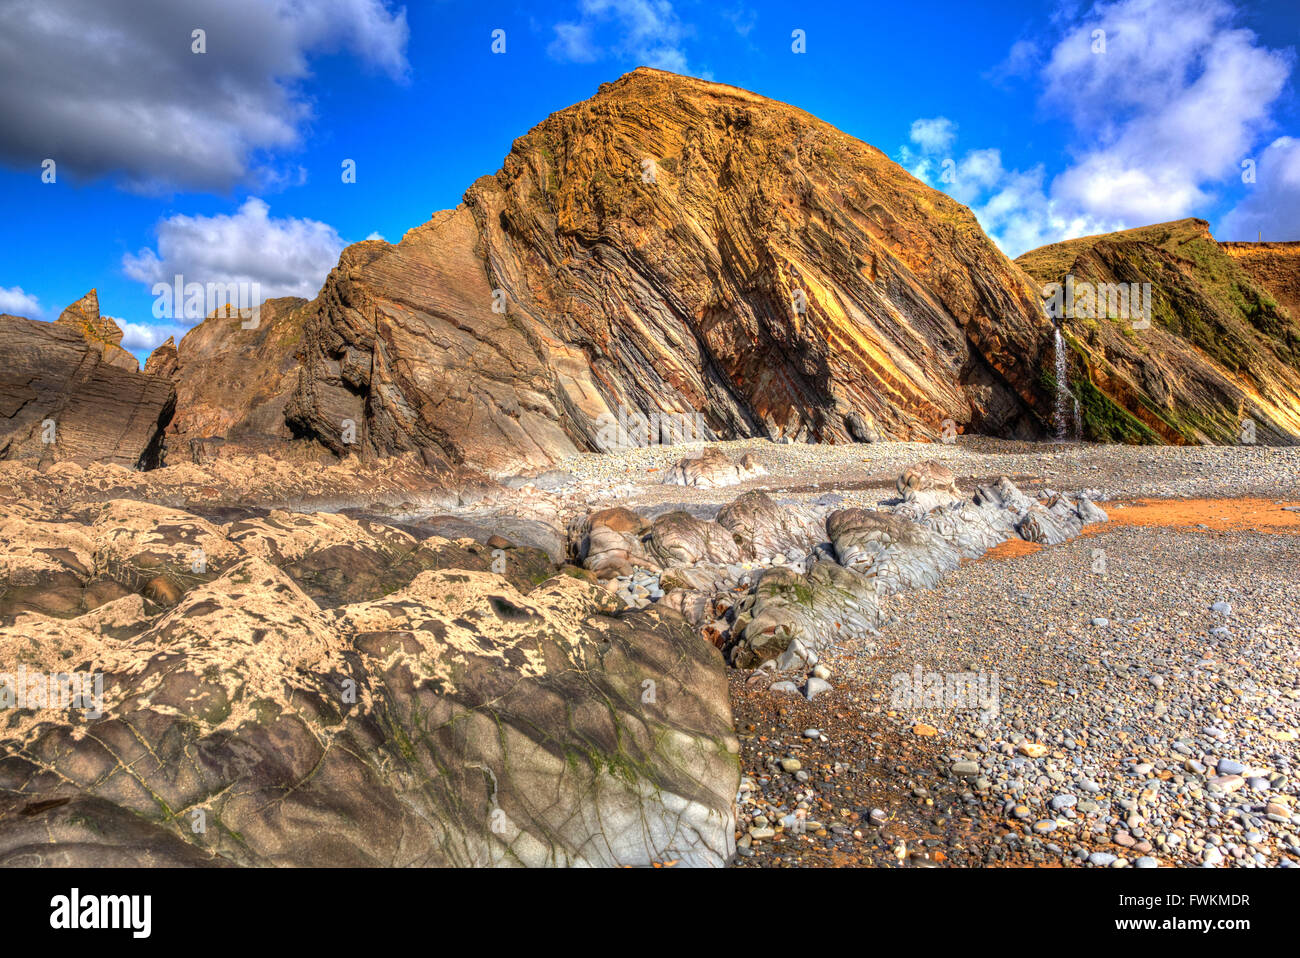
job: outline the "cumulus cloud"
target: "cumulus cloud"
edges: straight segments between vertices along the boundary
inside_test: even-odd
[[[150,352],[169,338],[173,338],[178,345],[186,330],[176,325],[147,325],[114,320],[124,333],[120,345],[125,349],[132,352]]]
[[[692,74],[683,46],[684,40],[692,33],[691,28],[683,24],[669,0],[579,0],[578,19],[559,23],[554,26],[555,36],[548,48],[550,57],[562,61],[588,63],[611,57],[682,74]]]
[[[1068,122],[1067,166],[1050,180],[1041,163],[1027,170],[1005,168],[998,149],[973,149],[960,156],[945,157],[955,142],[956,126],[943,117],[916,120],[900,158],[913,174],[971,207],[987,233],[1011,256],[1046,243],[1203,213],[1222,187],[1235,184],[1241,163],[1270,122],[1271,110],[1285,86],[1291,67],[1289,54],[1262,47],[1254,33],[1236,25],[1236,10],[1224,0],[1118,0],[1096,4],[1083,15],[1061,14],[1055,22],[1063,32],[1042,66],[1043,105]],[[1300,207],[1300,172],[1288,137],[1268,149],[1259,164],[1262,184],[1266,159],[1273,172],[1272,185],[1251,195],[1230,218],[1233,229],[1243,233],[1255,219],[1280,225]],[[1016,42],[997,73],[1006,76],[1022,72],[1037,53],[1032,43]],[[1278,213],[1272,219],[1265,195],[1275,198]]]
[[[1041,164],[1027,170],[1009,169],[1004,164],[1000,150],[993,148],[972,149],[956,157],[940,155],[954,145],[955,127],[934,127],[931,121],[916,121],[923,124],[921,137],[916,137],[917,123],[913,123],[913,141],[919,148],[919,153],[905,147],[900,151],[904,165],[917,177],[971,208],[981,226],[1008,256],[1015,257],[1026,251],[1048,243],[1119,228],[1118,224],[1080,213],[1049,197],[1045,184],[1046,172]],[[943,129],[944,136],[931,135],[936,129]]]
[[[272,217],[267,202],[250,196],[236,213],[210,216],[173,215],[157,225],[157,250],[147,248],[122,258],[124,274],[152,288],[157,283],[173,285],[178,274],[183,277],[183,284],[249,284],[258,283],[261,299],[285,296],[314,297],[346,244],[332,226],[316,220]]]
[[[1043,72],[1046,104],[1065,113],[1080,136],[1076,161],[1053,185],[1053,196],[1093,215],[1140,224],[1183,217],[1206,205],[1216,184],[1233,176],[1270,120],[1270,109],[1284,88],[1291,69],[1289,54],[1261,47],[1254,32],[1235,26],[1236,10],[1224,0],[1125,0],[1097,6],[1056,45]]]
[[[1300,241],[1300,138],[1285,136],[1276,139],[1264,150],[1255,163],[1255,182],[1249,185],[1247,197],[1223,218],[1218,234],[1220,239],[1250,241],[1261,238],[1266,241]]]
[[[405,9],[391,11],[384,0],[65,0],[0,0],[0,161],[36,171],[46,157],[56,160],[59,173],[92,178],[113,175],[129,189],[151,192],[177,188],[223,189],[251,178],[267,183],[294,177],[293,172],[255,166],[255,155],[298,145],[300,128],[312,112],[302,89],[310,54],[345,51],[399,81],[407,77]],[[193,53],[192,31],[205,30],[206,53]]]
[[[36,296],[26,293],[21,287],[15,286],[8,288],[0,287],[0,312],[30,318],[37,318],[43,313]]]

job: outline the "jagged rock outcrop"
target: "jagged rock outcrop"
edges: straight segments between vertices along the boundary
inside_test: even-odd
[[[124,334],[113,318],[101,315],[97,292],[93,287],[87,294],[64,310],[54,323],[77,331],[89,344],[98,349],[103,362],[111,366],[133,372],[139,371],[139,363],[135,356],[120,346]]]
[[[682,614],[704,639],[724,650],[734,665],[750,668],[771,660],[779,672],[815,665],[820,650],[849,638],[872,638],[885,617],[889,597],[905,590],[933,588],[964,559],[976,559],[1011,537],[1053,546],[1079,534],[1084,525],[1107,521],[1107,514],[1082,493],[1076,499],[1057,493],[1044,503],[1023,493],[1006,477],[978,488],[973,498],[963,498],[951,472],[934,460],[914,464],[900,475],[895,486],[906,495],[873,509],[781,504],[759,490],[745,493],[721,509],[713,522],[676,510],[649,522],[627,508],[602,510],[574,524],[570,552],[610,582],[610,586],[627,605],[643,609],[655,601]],[[638,550],[647,550],[661,568],[634,567],[629,557]],[[592,550],[607,529],[612,548]]]
[[[6,357],[0,365],[0,459],[34,459],[46,464],[61,461],[114,463],[131,468],[152,468],[161,462],[162,433],[173,415],[176,397],[172,384],[164,377],[139,372],[137,359],[118,345],[123,334],[110,317],[100,317],[97,294],[93,290],[62,313],[54,324],[0,314],[0,345]]]
[[[202,865],[411,866],[724,864],[734,852],[734,807],[739,774],[723,660],[679,615],[664,608],[628,613],[606,591],[514,549],[479,550],[474,542],[416,541],[400,530],[336,515],[269,514],[220,526],[198,516],[133,501],[115,501],[69,514],[26,503],[0,519],[0,674],[101,674],[102,685],[90,702],[8,701],[15,688],[0,687],[0,866]],[[117,594],[67,601],[62,581],[39,582],[40,572],[62,565],[83,582],[99,577],[118,586]],[[164,602],[144,580],[155,572],[176,587]],[[13,576],[26,577],[26,604],[9,604]],[[196,546],[208,559],[203,572],[185,564]],[[481,567],[503,556],[514,578]]]
[[[1022,436],[1045,434],[1052,400],[1039,374],[1052,339],[1036,290],[985,236],[968,210],[916,180],[881,153],[799,110],[723,85],[642,68],[601,89],[594,98],[553,115],[517,141],[498,174],[476,180],[458,208],[440,213],[395,244],[369,240],[347,249],[303,321],[302,376],[284,411],[291,429],[345,455],[415,450],[499,472],[546,465],[577,450],[606,448],[601,434],[632,416],[701,417],[704,437],[768,436],[830,442],[936,436],[945,418],[968,430]],[[344,441],[345,421],[355,425],[355,444]]]
[[[154,349],[147,358],[144,369],[147,374],[170,380],[174,380],[179,364],[178,352],[173,337],[169,337],[166,341]]]
[[[1300,443],[1300,316],[1286,308],[1297,296],[1293,263],[1285,254],[1251,250],[1259,244],[1218,244],[1204,220],[1188,219],[1054,244],[1022,255],[1016,262],[1042,284],[1069,284],[1081,293],[1061,323],[1069,349],[1068,387],[1079,408],[1072,424],[1087,439],[1135,442]],[[1151,305],[1150,328],[1139,328],[1148,317],[1134,316],[1133,283],[1139,292],[1149,283]],[[1104,306],[1093,294],[1105,286]]]

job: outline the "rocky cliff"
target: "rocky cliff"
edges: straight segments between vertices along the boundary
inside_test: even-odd
[[[1300,320],[1300,242],[1224,242],[1219,245],[1257,284],[1265,290],[1296,320]]]
[[[177,413],[166,433],[167,460],[172,463],[200,459],[226,445],[244,452],[283,451],[283,444],[293,437],[284,420],[284,406],[298,379],[298,350],[307,300],[288,297],[264,301],[255,318],[224,306],[187,333],[172,352],[176,360],[169,365],[177,387]],[[159,369],[165,368],[163,358],[159,357]]]
[[[94,289],[51,323],[0,314],[0,340],[6,359],[0,366],[0,459],[32,458],[42,461],[111,462],[131,468],[149,468],[160,463],[162,434],[174,411],[176,391],[166,378],[139,372],[137,359],[119,346],[123,334],[110,317],[101,317]]]
[[[1053,340],[1033,285],[987,239],[968,210],[911,177],[882,153],[799,110],[723,85],[642,68],[602,88],[594,98],[553,115],[516,142],[499,172],[474,182],[458,208],[440,213],[395,244],[371,240],[349,248],[302,319],[302,375],[284,410],[290,428],[340,453],[385,454],[410,450],[499,472],[546,464],[577,450],[611,446],[611,424],[658,416],[663,423],[698,417],[706,437],[768,436],[827,442],[937,436],[945,418],[966,429],[1032,438],[1050,429],[1051,393],[1039,373]]]
[[[92,288],[86,295],[63,311],[55,322],[74,330],[99,351],[103,361],[109,365],[134,372],[139,370],[139,364],[135,356],[120,346],[124,334],[113,318],[101,315],[96,289]]]
[[[1137,442],[1294,443],[1300,440],[1300,324],[1294,311],[1300,284],[1293,244],[1218,244],[1204,220],[1188,219],[1054,244],[1024,254],[1015,262],[1042,284],[1054,284],[1078,293],[1060,321],[1069,348],[1068,377],[1070,393],[1080,402],[1074,424],[1087,439]],[[1142,317],[1136,303],[1150,295],[1150,316]],[[1118,309],[1120,292],[1130,301],[1128,310]]]

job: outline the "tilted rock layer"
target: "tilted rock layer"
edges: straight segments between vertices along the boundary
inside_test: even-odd
[[[170,370],[177,387],[177,413],[166,434],[167,462],[202,461],[209,456],[237,450],[243,454],[272,450],[280,451],[292,435],[284,420],[284,407],[298,380],[298,350],[307,300],[287,297],[265,301],[255,313],[223,307],[187,333],[173,353],[177,360]]]
[[[1043,435],[1052,401],[1038,373],[1052,336],[1033,285],[990,242],[967,209],[914,179],[885,155],[799,110],[731,87],[642,68],[601,89],[594,98],[553,115],[517,141],[498,173],[473,183],[459,207],[436,215],[395,245],[372,240],[349,247],[302,320],[302,376],[284,411],[290,428],[341,453],[415,451],[497,472],[546,464],[577,450],[606,448],[614,424],[634,415],[702,417],[705,435],[726,438],[760,435],[835,442],[936,436],[946,418],[966,429],[1020,436]]]
[[[161,461],[162,433],[172,416],[177,395],[168,377],[139,372],[137,359],[119,346],[123,334],[111,318],[100,316],[97,293],[93,290],[62,313],[57,322],[49,323],[0,314],[0,346],[6,355],[0,366],[0,459],[115,463],[130,468],[151,468]]]
[[[1216,243],[1204,220],[1190,219],[1054,244],[1022,255],[1016,262],[1042,283],[1063,283],[1068,275],[1077,284],[1151,284],[1151,329],[1134,329],[1141,320],[1110,315],[1068,315],[1061,321],[1070,350],[1069,389],[1079,403],[1078,428],[1085,439],[1139,442],[1261,442],[1290,445],[1300,441],[1300,315],[1295,311],[1300,295],[1300,256],[1291,244]]]

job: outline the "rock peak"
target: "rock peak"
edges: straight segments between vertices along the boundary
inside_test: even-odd
[[[139,365],[134,356],[120,347],[124,333],[113,318],[101,315],[97,289],[93,288],[80,299],[67,307],[59,316],[55,323],[74,328],[91,344],[98,347],[105,361],[120,368],[138,371]]]

